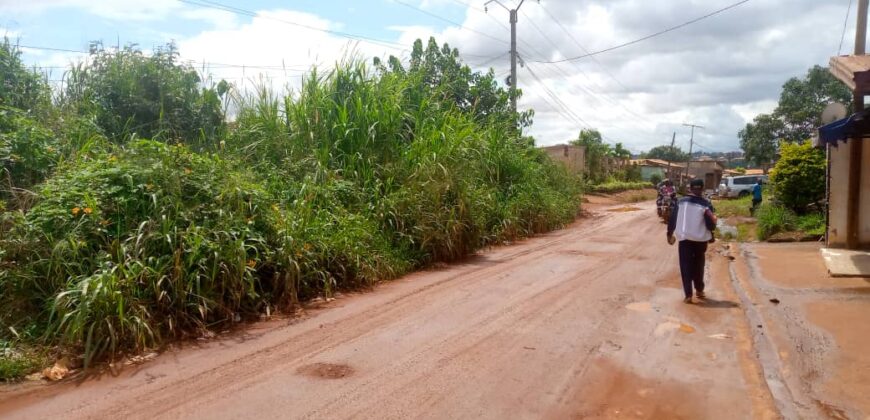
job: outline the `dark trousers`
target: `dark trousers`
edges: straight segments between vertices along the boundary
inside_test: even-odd
[[[703,280],[705,263],[705,254],[708,243],[684,240],[679,242],[678,248],[680,267],[684,292],[686,297],[691,297],[693,284],[695,290],[703,293],[705,285]]]
[[[758,206],[761,204],[762,200],[760,199],[755,199],[753,198],[752,202],[752,206],[750,209],[751,216],[752,214],[753,216]]]

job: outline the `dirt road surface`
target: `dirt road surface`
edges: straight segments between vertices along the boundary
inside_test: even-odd
[[[415,273],[366,293],[343,296],[298,318],[258,323],[240,333],[166,352],[151,362],[127,367],[117,376],[107,375],[52,385],[21,385],[0,390],[0,418],[329,418],[670,418],[789,418],[790,409],[769,386],[752,341],[752,331],[728,276],[728,258],[711,256],[708,294],[712,299],[704,305],[682,304],[675,247],[666,244],[663,224],[655,220],[653,203],[607,206],[592,204],[594,214],[563,230],[483,252],[462,263]]]

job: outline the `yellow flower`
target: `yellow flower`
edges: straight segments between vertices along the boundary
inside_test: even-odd
[[[77,216],[81,210],[79,207],[74,207],[72,210],[72,214],[75,216]]]
[[[89,207],[85,207],[83,210],[84,213],[89,215],[92,214],[93,210]]]
[[[114,155],[110,155],[112,156],[109,156],[108,160],[109,162],[113,162],[117,160],[117,157]]]

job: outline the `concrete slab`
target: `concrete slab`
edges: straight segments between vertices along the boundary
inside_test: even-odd
[[[834,277],[870,277],[870,252],[830,248],[823,248],[821,251],[823,259],[830,275]]]

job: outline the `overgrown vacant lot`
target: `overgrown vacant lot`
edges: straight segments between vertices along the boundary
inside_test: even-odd
[[[290,307],[299,301],[340,289],[367,286],[432,262],[456,260],[488,245],[554,229],[573,219],[580,207],[579,182],[533,147],[533,139],[517,137],[513,121],[530,124],[530,113],[515,115],[509,109],[509,94],[496,85],[493,74],[473,73],[458,61],[455,49],[417,42],[408,66],[394,59],[369,65],[351,59],[324,73],[313,69],[298,92],[282,96],[265,87],[246,97],[226,83],[208,84],[192,69],[176,63],[177,54],[171,45],[149,57],[131,49],[95,52],[89,61],[70,69],[68,83],[54,101],[44,78],[23,68],[14,45],[2,45],[4,80],[0,116],[0,160],[7,175],[0,192],[0,345],[18,358],[29,349],[59,345],[62,351],[85,354],[85,361],[151,348],[225,324]],[[231,107],[236,117],[230,123],[223,114]],[[25,368],[4,375],[17,378]]]

